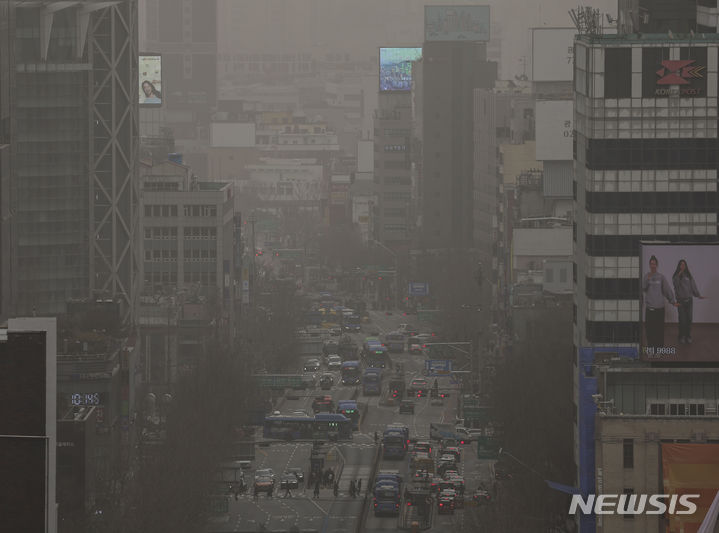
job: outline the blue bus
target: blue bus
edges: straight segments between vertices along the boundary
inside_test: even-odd
[[[356,332],[361,331],[361,319],[359,315],[354,313],[352,314],[343,316],[343,329],[346,331],[351,331]]]
[[[341,371],[341,375],[342,383],[346,385],[352,385],[360,383],[361,379],[361,372],[360,365],[359,361],[346,361],[342,363]]]
[[[403,334],[398,332],[390,332],[385,337],[385,345],[389,352],[398,353],[403,353],[405,350],[405,338]]]
[[[263,427],[263,437],[271,439],[294,440],[298,439],[307,440],[352,440],[352,421],[344,415],[335,413],[319,413],[314,416],[303,416],[271,415],[265,417]]]
[[[358,430],[359,428],[360,412],[358,408],[356,400],[339,400],[337,407],[337,413],[344,415],[346,417],[352,421],[353,430]]]
[[[382,374],[382,370],[378,368],[366,368],[362,377],[363,393],[365,396],[372,395],[381,395]]]
[[[390,368],[390,360],[386,346],[379,346],[365,354],[365,361],[367,367],[378,368]]]
[[[374,516],[384,515],[397,516],[399,512],[401,498],[401,494],[399,484],[385,481],[381,481],[376,484],[373,491],[374,495],[373,505],[374,509]]]
[[[383,457],[387,459],[403,459],[407,453],[408,447],[407,439],[404,432],[397,428],[387,427],[383,434],[382,444],[383,448]]]

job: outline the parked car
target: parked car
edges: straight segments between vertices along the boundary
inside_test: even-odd
[[[415,410],[415,405],[413,401],[411,400],[402,400],[400,403],[399,410],[399,414],[414,414]]]

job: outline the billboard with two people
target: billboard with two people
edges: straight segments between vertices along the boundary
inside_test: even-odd
[[[640,243],[640,294],[642,331],[641,344],[641,355],[643,359],[669,361],[719,361],[719,267],[719,244],[686,244]]]

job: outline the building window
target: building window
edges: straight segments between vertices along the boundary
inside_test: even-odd
[[[651,403],[653,404],[650,404],[649,414],[655,416],[662,416],[666,414],[666,408],[665,404]]]
[[[634,467],[634,443],[633,439],[623,439],[623,468],[628,469]]]
[[[632,67],[631,66],[631,48],[626,47],[622,48],[605,48],[604,88],[604,97],[613,99],[626,98],[631,98]]]
[[[545,271],[545,282],[549,283],[553,283],[554,281],[554,269],[550,268],[546,268]]]
[[[217,207],[214,205],[208,204],[210,205],[184,205],[184,217],[213,217],[217,216]]]

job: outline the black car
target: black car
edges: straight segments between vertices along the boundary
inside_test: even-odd
[[[291,489],[297,489],[299,485],[299,481],[296,475],[291,473],[287,472],[280,478],[280,487],[282,490]]]
[[[331,374],[323,374],[320,379],[319,382],[320,388],[323,390],[330,390],[334,384],[334,376]]]
[[[302,468],[300,467],[291,467],[287,469],[286,473],[293,474],[296,478],[298,482],[302,483],[304,480],[304,473]]]
[[[414,414],[415,410],[415,405],[413,401],[409,400],[402,400],[399,407],[399,414]]]

